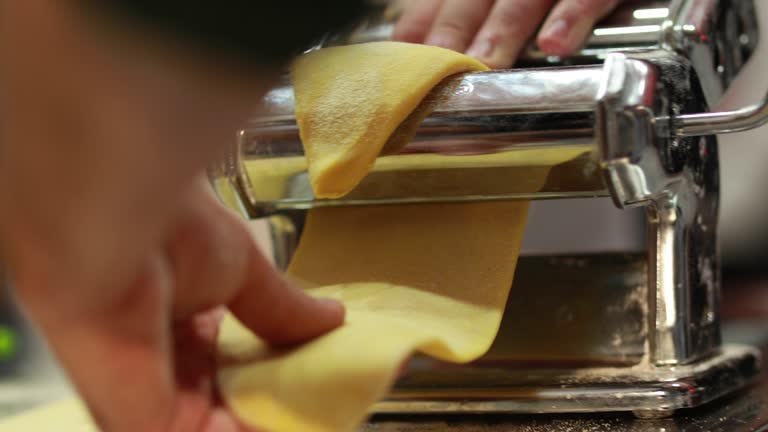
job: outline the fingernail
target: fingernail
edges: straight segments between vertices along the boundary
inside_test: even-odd
[[[541,37],[552,39],[559,39],[563,41],[568,38],[569,32],[569,25],[565,19],[559,19],[554,22],[542,30]]]
[[[233,432],[242,430],[232,415],[220,408],[212,410],[214,411],[208,417],[205,430],[211,430],[227,432]]]
[[[430,35],[426,40],[424,44],[449,49],[455,49],[457,45],[452,37],[447,35],[441,34],[437,34],[435,35]]]
[[[569,54],[574,49],[573,45],[575,44],[572,40],[573,27],[564,19],[559,19],[542,29],[538,37],[538,45],[541,50],[550,55],[564,56]]]
[[[345,308],[342,302],[335,299],[329,298],[316,298],[317,302],[324,307],[329,309],[336,310],[343,312]]]
[[[469,56],[474,57],[480,59],[487,58],[491,56],[493,49],[493,45],[490,40],[484,38],[476,41],[473,44],[466,53]]]

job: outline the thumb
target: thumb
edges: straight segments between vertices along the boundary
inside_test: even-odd
[[[295,343],[317,336],[341,324],[344,316],[343,309],[338,303],[313,299],[285,279],[262,254],[246,222],[222,204],[210,189],[209,185],[201,181],[192,190],[176,230],[169,243],[168,252],[172,264],[176,286],[174,301],[175,318],[184,319],[215,306],[226,304],[239,320],[260,336],[275,344]]]
[[[323,334],[341,325],[344,320],[344,309],[342,304],[334,300],[313,298],[289,281],[270,264],[253,243],[248,252],[248,268],[244,284],[236,296],[229,304],[229,309],[244,325],[269,342],[275,344],[289,344],[301,342]]]

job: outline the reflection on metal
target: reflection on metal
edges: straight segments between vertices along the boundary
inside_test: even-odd
[[[682,115],[678,116],[672,120],[672,130],[671,132],[673,136],[699,136],[703,135],[739,132],[756,128],[768,123],[768,95],[760,103],[734,111],[690,114]]]
[[[609,53],[618,52],[637,55],[650,54],[659,49],[677,53],[689,60],[703,84],[705,95],[710,106],[716,105],[725,89],[754,52],[759,39],[754,0],[642,0],[630,2],[625,2],[611,15],[598,24],[583,49],[569,58],[550,57],[534,44],[529,45],[520,56],[517,66],[532,67],[589,64],[599,63]],[[392,23],[373,18],[352,33],[329,38],[324,42],[328,45],[365,42],[388,39],[392,32]]]
[[[465,412],[433,413],[428,415],[395,413],[374,415],[367,425],[362,426],[361,432],[397,432],[406,431],[435,432],[550,432],[573,431],[606,432],[712,432],[716,431],[739,432],[765,432],[768,428],[768,380],[763,378],[759,382],[734,396],[721,399],[698,408],[681,410],[674,418],[670,418],[668,410],[658,409],[635,412],[636,416],[617,414],[588,412],[569,414],[527,414],[535,410],[525,410],[524,414],[512,414],[507,411],[478,414]],[[668,398],[680,400],[681,393],[695,381],[685,379],[685,384],[676,387],[670,382],[658,386],[659,392],[657,396],[672,393]],[[554,389],[555,394],[567,394],[570,387]],[[600,388],[592,387],[591,391],[598,393]],[[580,399],[571,397],[574,404]],[[623,400],[623,396],[611,402]]]
[[[761,105],[732,113],[708,113],[752,54],[758,40],[753,1],[705,0],[675,0],[668,2],[628,2],[600,26],[583,51],[570,59],[548,58],[531,46],[524,54],[518,69],[452,76],[430,94],[421,107],[430,112],[405,148],[380,158],[370,175],[348,196],[335,200],[315,200],[309,184],[294,115],[291,87],[279,87],[266,96],[261,114],[245,127],[227,164],[216,171],[218,190],[237,192],[237,208],[253,218],[284,215],[274,233],[300,233],[303,211],[314,207],[486,200],[535,199],[610,196],[617,208],[643,207],[648,215],[648,249],[639,268],[621,264],[621,257],[580,257],[587,278],[556,257],[520,260],[519,275],[572,275],[544,284],[534,277],[517,279],[515,290],[546,302],[550,309],[510,313],[521,321],[511,326],[541,335],[536,339],[499,338],[508,353],[518,353],[514,363],[509,355],[489,368],[480,363],[464,369],[422,362],[423,369],[405,377],[391,399],[378,406],[388,412],[476,411],[545,412],[631,410],[644,417],[667,415],[676,409],[697,406],[741,387],[757,372],[759,357],[753,349],[722,344],[720,330],[720,277],[716,235],[719,198],[718,133],[752,127],[764,121],[768,109]],[[556,311],[580,317],[568,344],[556,328],[562,317]],[[295,241],[291,238],[275,251],[282,266],[289,261]],[[327,44],[371,39],[370,33],[361,30],[351,36],[327,38]],[[615,287],[608,294],[605,274],[597,271],[611,261]],[[576,150],[570,161],[553,163],[552,154]],[[634,306],[616,306],[617,298],[633,292]],[[599,330],[607,323],[618,332],[615,339]],[[387,34],[380,22],[371,24],[378,36]],[[638,11],[668,9],[664,17]],[[554,342],[548,353],[542,348],[543,342]],[[545,182],[529,181],[538,175],[545,175]],[[583,294],[590,305],[578,302]]]
[[[654,288],[648,302],[654,314],[651,324],[653,328],[649,342],[651,360],[657,364],[685,364],[711,354],[720,345],[718,321],[707,318],[712,314],[717,314],[718,276],[716,241],[717,207],[719,195],[717,145],[714,137],[692,138],[685,140],[674,140],[655,134],[654,121],[656,113],[674,109],[699,110],[703,108],[703,95],[689,75],[687,81],[680,80],[681,66],[663,62],[655,64],[630,59],[616,53],[605,62],[605,81],[598,98],[597,125],[607,184],[617,207],[646,206],[649,216],[649,268],[650,286]],[[678,90],[677,94],[663,91],[664,87]]]
[[[665,8],[639,9],[638,9],[633,12],[633,18],[638,20],[659,19],[666,19],[669,15],[669,8],[663,7]]]
[[[275,266],[282,269],[288,268],[289,258],[298,245],[298,234],[296,229],[296,225],[289,215],[277,214],[269,218],[270,235],[271,239],[272,247],[274,251]]]
[[[644,359],[648,337],[646,322],[648,316],[647,293],[648,284],[647,261],[643,253],[627,254],[591,254],[521,257],[498,335],[489,352],[477,362],[478,366],[494,367],[513,364],[566,365],[570,367],[601,366],[626,366],[639,365]]]
[[[428,365],[403,377],[389,398],[374,406],[373,411],[380,414],[397,413],[445,414],[518,413],[590,413],[620,411],[631,411],[641,418],[656,418],[669,417],[675,410],[698,406],[745,386],[757,374],[759,353],[757,349],[747,346],[729,345],[717,355],[692,365],[678,367],[674,369],[648,367],[626,368],[595,367],[584,370],[571,367],[542,369],[537,371],[501,364],[495,367],[442,365]]]
[[[657,34],[661,29],[661,25],[648,25],[644,26],[616,27],[602,28],[598,28],[593,31],[593,35],[598,36],[620,35],[624,35],[648,33],[652,33]]]

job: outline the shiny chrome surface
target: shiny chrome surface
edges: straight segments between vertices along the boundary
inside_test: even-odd
[[[661,0],[657,1],[626,1],[604,20],[597,24],[583,48],[573,56],[566,58],[547,56],[532,43],[522,52],[516,67],[536,67],[551,65],[593,64],[601,63],[608,54],[617,52],[635,55],[641,55],[661,49],[677,53],[690,60],[702,82],[707,102],[712,106],[718,103],[724,91],[751,56],[759,40],[759,35],[754,0]],[[331,45],[367,42],[390,39],[392,32],[391,15],[383,19],[374,17],[347,35],[340,35],[326,40],[325,45]]]
[[[542,369],[529,368],[517,370],[514,365],[499,365],[495,367],[442,365],[434,366],[429,370],[416,372],[413,377],[406,374],[389,397],[372,408],[377,413],[418,413],[425,414],[446,413],[461,414],[506,413],[590,413],[620,411],[631,411],[641,418],[670,417],[675,410],[699,406],[744,387],[758,374],[760,353],[756,348],[742,345],[725,345],[717,355],[697,363],[673,368],[642,365],[631,368],[624,367],[579,369],[571,367]]]
[[[661,48],[675,52],[689,60],[701,83],[707,103],[712,107],[717,104],[725,91],[752,54],[759,40],[759,35],[754,0],[672,0],[669,6],[669,16],[662,25]]]
[[[682,115],[675,117],[672,122],[672,135],[681,137],[690,136],[696,136],[740,132],[756,128],[768,123],[768,96],[758,104],[732,111],[707,113],[701,113]]]
[[[674,0],[670,1],[655,1],[627,2],[614,13],[597,25],[584,47],[575,55],[566,59],[548,56],[532,44],[525,49],[518,62],[518,66],[532,66],[599,63],[610,53],[619,52],[636,56],[655,56],[654,52],[660,49],[677,53],[690,61],[697,74],[709,106],[715,106],[739,71],[751,57],[759,40],[759,33],[754,1],[724,0]],[[730,112],[708,113],[690,113],[669,119],[659,119],[663,126],[663,132],[682,137],[730,133],[756,128],[768,122],[768,96],[761,104]],[[329,40],[327,44],[358,43],[390,39],[393,24],[375,20],[366,23],[349,35]]]
[[[638,411],[633,414],[588,412],[563,414],[559,413],[546,414],[529,411],[518,414],[503,412],[484,413],[480,415],[473,413],[451,412],[424,414],[391,413],[374,415],[361,430],[365,432],[393,432],[397,431],[444,432],[599,432],[765,432],[768,428],[768,374],[762,372],[752,385],[734,393],[698,407],[678,410],[674,417],[670,417],[670,411],[662,409]],[[728,346],[743,344],[762,347],[763,357],[768,350],[768,326],[765,315],[747,318],[743,309],[732,320],[739,316],[737,321],[726,322],[724,326],[725,338]],[[726,296],[724,302],[731,310],[735,304],[764,300],[767,286],[763,283],[755,285],[755,289],[732,296]],[[666,392],[688,388],[696,392],[707,389],[691,387],[696,381],[687,380],[676,388],[672,382],[658,386]],[[552,389],[552,393],[566,394],[573,387],[561,385]],[[727,292],[744,291],[731,284]],[[593,392],[599,392],[603,387],[596,385],[589,389]],[[540,394],[538,389],[532,389],[531,396]],[[611,403],[621,403],[621,399],[616,397]],[[575,370],[569,369],[565,374],[573,374]],[[571,397],[571,401],[575,403],[580,399]],[[709,381],[707,387],[718,384]],[[621,388],[617,381],[614,388]],[[551,396],[546,392],[543,397]]]
[[[493,114],[578,112],[592,110],[597,91],[601,83],[600,65],[583,67],[502,70],[463,74],[448,79],[426,97],[425,102],[433,114],[425,121],[441,123],[441,119],[462,119],[461,115],[478,114]],[[267,133],[278,130],[288,133],[297,133],[294,115],[294,95],[290,85],[271,90],[265,97],[258,118],[252,120],[245,130],[253,129],[253,133]]]
[[[670,8],[670,19],[665,25],[663,45],[680,53],[691,61],[696,70],[709,106],[714,106],[719,102],[723,92],[733,80],[741,68],[750,58],[759,40],[759,34],[754,1],[708,0],[686,1],[676,0]],[[759,104],[728,112],[674,113],[670,119],[660,119],[660,123],[672,136],[687,137],[739,132],[762,126],[768,121],[768,96]]]
[[[646,323],[648,315],[648,285],[647,262],[643,253],[602,253],[519,257],[518,266],[497,337],[489,352],[475,363],[478,367],[524,367],[534,364],[551,368],[571,367],[576,368],[617,366],[635,366],[644,362],[648,333]],[[403,383],[407,390],[409,383],[419,382],[420,368],[416,369]]]
[[[421,106],[432,114],[422,122],[415,137],[396,155],[387,156],[405,163],[426,154],[440,156],[439,163],[430,168],[390,170],[376,166],[357,188],[344,198],[335,200],[316,200],[311,192],[305,167],[296,168],[294,163],[283,172],[278,172],[280,164],[304,155],[293,113],[293,95],[290,88],[277,88],[266,95],[262,116],[250,123],[240,134],[236,161],[228,164],[220,174],[242,189],[241,194],[249,197],[246,201],[252,217],[261,217],[278,211],[318,206],[495,199],[530,199],[607,196],[593,149],[594,101],[601,83],[601,66],[585,66],[572,68],[527,69],[466,74],[447,80],[427,96]],[[478,156],[511,154],[521,150],[527,152],[528,166],[515,168],[502,163],[490,164]],[[583,156],[554,167],[548,160],[554,148],[585,148]],[[252,177],[268,171],[251,170],[249,179],[243,169],[258,163],[269,164],[269,182]],[[539,175],[530,171],[538,169],[548,178],[543,182],[528,180]],[[267,184],[278,191],[262,191],[258,188]]]
[[[288,158],[304,155],[293,116],[293,94],[290,86],[275,89],[266,96],[261,114],[242,131],[236,158],[220,176],[228,178],[232,189],[245,198],[241,204],[255,218],[282,211],[323,206],[442,201],[564,198],[606,196],[606,184],[595,173],[596,159],[587,157],[553,170],[555,177],[568,181],[547,181],[543,187],[518,180],[526,177],[520,170],[496,168],[498,180],[494,183],[480,179],[474,172],[484,171],[485,164],[472,164],[470,155],[488,155],[515,151],[526,147],[553,148],[612,140],[615,147],[637,147],[637,151],[654,153],[655,149],[642,145],[656,135],[680,138],[755,127],[768,110],[759,106],[734,113],[706,113],[708,105],[716,101],[750,55],[758,39],[752,1],[678,0],[668,3],[629,2],[596,30],[597,36],[588,47],[613,45],[587,63],[615,58],[619,50],[629,57],[649,63],[605,60],[615,65],[628,64],[626,71],[601,70],[598,65],[536,69],[531,68],[462,75],[448,80],[429,96],[421,108],[432,111],[419,128],[415,138],[394,158],[411,159],[413,154],[441,155],[440,169],[374,170],[353,193],[340,200],[315,200],[305,170],[293,168],[283,173],[269,173],[269,182],[249,177],[242,162],[271,160],[280,164]],[[603,136],[595,133],[595,115],[604,94],[597,95],[600,86],[609,85],[608,79],[646,80],[643,97],[652,128],[632,130],[641,135]],[[652,154],[645,158],[641,170],[607,178],[615,200],[627,200],[616,193],[640,193],[627,189],[635,186],[664,191],[664,186],[647,182],[678,182],[678,178],[667,178],[654,164]],[[685,100],[687,95],[675,94],[689,87],[693,78],[703,100],[696,112],[674,103],[664,107],[650,106],[657,101]],[[346,38],[329,39],[326,44],[377,39],[387,35],[382,26],[370,25]],[[639,50],[626,39],[627,35],[647,34],[636,29],[659,26],[653,37],[656,43]],[[664,70],[666,88],[655,89],[655,69]],[[669,152],[681,140],[673,139],[664,151]],[[258,189],[267,183],[274,189],[266,192]],[[562,59],[550,59],[549,64],[564,64]],[[651,72],[633,72],[631,68],[646,68]],[[621,185],[623,176],[636,176]],[[604,157],[606,167],[612,162]]]
[[[664,23],[670,18],[670,0],[625,2],[612,14],[596,26],[584,47],[575,55],[569,58],[560,58],[549,56],[532,43],[525,48],[519,57],[518,66],[526,67],[568,63],[578,64],[597,59],[601,55],[613,52],[623,52],[659,48]],[[329,46],[370,42],[390,39],[393,31],[391,19],[395,17],[391,14],[372,17],[348,34],[335,35],[327,39],[322,46]]]
[[[707,107],[693,70],[679,57],[659,52],[655,61],[633,59],[621,54],[609,54],[603,67],[589,66],[543,70],[506,71],[465,75],[447,82],[427,99],[426,104],[434,107],[433,113],[420,127],[415,139],[396,157],[409,158],[411,153],[446,155],[441,173],[422,170],[415,172],[374,172],[354,191],[342,200],[313,200],[304,168],[280,180],[277,200],[263,200],[253,188],[270,182],[252,178],[243,181],[242,163],[232,164],[238,169],[234,176],[246,190],[253,218],[281,210],[307,208],[318,205],[348,205],[389,202],[393,203],[543,197],[548,190],[526,190],[521,170],[539,167],[556,174],[559,169],[532,161],[528,167],[460,166],[467,152],[489,154],[519,151],[529,147],[547,147],[588,143],[594,135],[606,183],[617,206],[648,206],[651,217],[649,257],[656,295],[648,300],[658,313],[650,321],[655,328],[650,343],[655,363],[686,363],[709,354],[719,343],[716,314],[718,272],[714,246],[718,195],[717,148],[713,138],[673,139],[655,135],[655,119],[671,112],[701,112]],[[273,168],[281,158],[302,154],[295,123],[285,112],[293,106],[284,89],[268,95],[267,116],[243,132],[240,155],[248,167],[249,159],[264,160]],[[550,190],[556,198],[572,192],[599,194],[604,184],[595,181],[579,182],[568,176]],[[588,157],[566,173],[595,173],[594,160]],[[697,304],[694,312],[688,312],[693,301]],[[525,170],[524,175],[535,176],[535,172]],[[408,187],[398,187],[401,180]]]
[[[389,397],[374,407],[374,413],[466,414],[493,413],[542,413],[632,411],[643,417],[670,416],[675,410],[701,405],[745,386],[759,371],[760,353],[754,348],[737,344],[727,344],[705,359],[686,365],[655,364],[647,354],[647,345],[651,334],[646,323],[655,313],[648,303],[648,262],[643,254],[587,254],[554,256],[521,256],[497,339],[486,355],[469,365],[455,365],[418,357],[401,377]]]
[[[605,173],[615,204],[619,207],[646,206],[649,217],[649,240],[648,253],[651,294],[649,303],[652,313],[648,321],[650,327],[649,350],[650,360],[656,364],[685,364],[710,355],[720,344],[718,309],[719,277],[716,230],[719,199],[719,175],[716,139],[712,136],[680,139],[655,135],[655,117],[671,110],[700,112],[706,108],[702,90],[693,74],[684,75],[680,72],[690,71],[682,61],[676,64],[662,58],[655,63],[629,59],[621,54],[612,54],[605,62],[604,84],[599,94],[597,125]]]

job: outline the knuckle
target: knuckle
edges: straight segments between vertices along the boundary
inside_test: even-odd
[[[495,44],[504,42],[505,40],[512,39],[524,39],[528,37],[530,32],[518,22],[505,22],[499,21],[490,25],[483,31],[483,35]]]
[[[546,2],[534,1],[528,1],[526,2],[510,2],[503,8],[501,8],[492,14],[488,24],[488,32],[496,34],[499,37],[527,38],[529,34],[538,24],[545,11]]]
[[[243,250],[247,247],[247,233],[234,224],[225,219],[215,222],[211,216],[201,212],[185,222],[172,241],[169,250],[169,257],[172,264],[177,295],[175,303],[180,314],[188,314],[217,304],[227,299],[241,285],[244,278],[246,263]],[[216,286],[215,291],[210,288]]]
[[[452,19],[447,19],[438,21],[435,26],[435,31],[444,34],[448,34],[460,36],[468,32],[468,27],[467,29],[466,24],[460,21]]]
[[[409,22],[403,22],[396,25],[393,31],[393,36],[394,40],[398,40],[414,42],[420,42],[423,34],[422,28],[426,27],[426,25],[416,24]]]
[[[407,18],[405,16],[402,20],[404,28],[405,27],[412,31],[418,31],[428,27],[432,24],[433,20],[431,17],[426,14],[417,14]]]
[[[576,18],[580,16],[595,17],[602,15],[607,11],[614,8],[619,2],[619,0],[569,0],[567,4],[566,3],[565,14],[570,18]]]
[[[595,12],[596,6],[594,1],[588,0],[570,0],[567,5],[568,7],[568,14],[571,16],[580,16],[589,15]]]
[[[396,21],[396,30],[411,31],[415,31],[423,27],[423,26],[427,26],[431,23],[427,16],[423,14],[415,13],[405,13]]]

